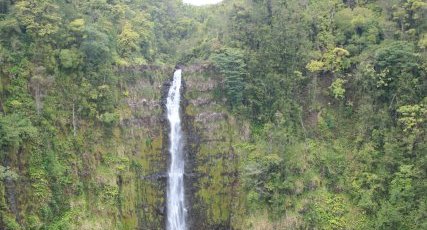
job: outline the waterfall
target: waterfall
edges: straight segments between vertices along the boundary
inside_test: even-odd
[[[167,230],[186,230],[186,213],[184,195],[184,160],[181,125],[180,112],[180,102],[181,74],[181,70],[177,69],[174,74],[173,81],[168,93],[166,108],[167,106],[167,115],[170,126],[170,131],[169,135],[170,141],[169,145],[170,161],[170,166],[168,174],[167,205]]]

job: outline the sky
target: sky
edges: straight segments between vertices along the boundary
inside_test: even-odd
[[[200,5],[213,4],[221,2],[223,0],[183,0],[184,3],[188,3],[194,5]]]

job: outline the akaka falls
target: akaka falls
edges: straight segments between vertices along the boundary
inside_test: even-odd
[[[170,126],[170,131],[169,135],[170,141],[169,147],[170,159],[170,166],[168,174],[167,203],[167,230],[186,230],[186,213],[184,195],[184,159],[182,139],[181,121],[180,114],[180,102],[181,74],[181,70],[177,69],[174,74],[172,86],[171,84],[168,94],[166,108],[167,106],[167,115]]]

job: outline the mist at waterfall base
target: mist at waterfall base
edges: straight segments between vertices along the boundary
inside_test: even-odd
[[[180,114],[180,104],[181,74],[181,70],[177,69],[174,73],[173,82],[169,90],[168,94],[166,108],[167,106],[167,115],[170,126],[170,131],[169,135],[170,141],[169,145],[170,161],[170,166],[168,174],[167,205],[167,230],[186,230],[186,213],[184,195],[184,159],[182,139],[181,121]]]

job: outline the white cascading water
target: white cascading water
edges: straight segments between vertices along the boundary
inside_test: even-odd
[[[180,99],[181,77],[181,70],[177,69],[174,74],[173,83],[170,88],[168,94],[166,108],[167,106],[167,114],[170,125],[170,135],[169,133],[170,143],[169,152],[171,161],[168,176],[167,205],[167,230],[186,230],[186,213],[184,195],[184,160],[181,125],[180,112]]]

